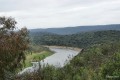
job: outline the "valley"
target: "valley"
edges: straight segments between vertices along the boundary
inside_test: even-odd
[[[120,80],[120,0],[0,0],[0,80]]]

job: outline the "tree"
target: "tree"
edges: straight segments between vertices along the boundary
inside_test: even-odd
[[[112,80],[120,80],[120,52],[118,52],[114,53],[114,54],[110,60],[103,66],[102,72],[102,76],[105,78],[112,78]]]
[[[29,40],[28,36],[28,32],[27,28],[23,28],[19,30],[16,30],[16,26],[17,22],[13,19],[15,18],[7,17],[0,17],[0,80],[5,80],[8,75],[8,73],[13,73],[15,72],[17,67],[20,67],[20,65],[23,61],[24,63],[25,58],[25,54],[24,54],[26,50],[28,47]]]

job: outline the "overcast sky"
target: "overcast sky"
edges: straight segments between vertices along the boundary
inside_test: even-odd
[[[16,19],[16,20],[18,23],[18,28],[25,26],[30,29],[33,28],[42,28],[59,27],[68,27],[73,26],[90,25],[95,25],[112,24],[119,24],[120,22],[120,0],[0,0],[0,16],[11,16]]]

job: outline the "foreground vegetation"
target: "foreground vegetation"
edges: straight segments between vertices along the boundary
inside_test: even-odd
[[[62,68],[56,68],[52,66],[48,66],[44,68],[40,68],[38,71],[31,74],[29,74],[23,77],[20,77],[22,78],[17,80],[120,80],[120,44],[111,43],[113,44],[108,44],[94,45],[91,47],[83,51],[77,56],[72,60],[71,59],[70,64],[68,64]]]

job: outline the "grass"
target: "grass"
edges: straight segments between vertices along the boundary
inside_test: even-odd
[[[26,54],[26,57],[25,64],[24,68],[32,66],[32,62],[31,64],[32,61],[36,62],[41,60],[53,54],[53,52],[49,51],[43,51],[39,53]]]

